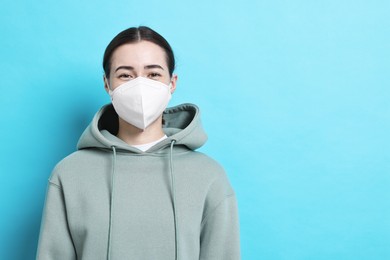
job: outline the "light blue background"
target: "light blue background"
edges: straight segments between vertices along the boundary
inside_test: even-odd
[[[176,53],[179,84],[171,105],[192,101],[200,106],[209,141],[201,150],[215,158],[225,167],[239,200],[242,252],[243,259],[390,259],[390,68],[389,63],[390,55],[390,2],[385,0],[273,1],[160,1],[94,1],[90,0],[54,1],[4,0],[0,7],[1,139],[1,216],[0,231],[1,259],[21,260],[34,259],[48,176],[56,163],[74,150],[78,138],[98,108],[110,100],[103,89],[101,61],[106,44],[120,31],[131,26],[148,25],[167,38]]]

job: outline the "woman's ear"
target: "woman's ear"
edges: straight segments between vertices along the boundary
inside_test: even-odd
[[[171,94],[173,94],[176,89],[177,79],[178,81],[178,76],[175,74],[173,74],[171,78],[170,89]]]
[[[105,74],[103,75],[104,87],[107,93],[109,93],[110,88],[109,85],[108,80]]]

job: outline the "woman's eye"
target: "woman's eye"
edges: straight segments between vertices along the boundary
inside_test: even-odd
[[[154,73],[150,73],[149,76],[149,78],[153,78],[151,79],[157,78],[161,76],[161,74],[153,72]]]
[[[120,74],[119,77],[121,79],[130,79],[131,77],[131,75],[129,74]]]

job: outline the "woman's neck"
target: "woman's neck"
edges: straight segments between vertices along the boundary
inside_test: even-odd
[[[119,130],[117,136],[119,138],[125,142],[130,145],[137,145],[149,143],[157,140],[163,137],[165,134],[162,129],[162,115],[154,122],[144,130],[138,128],[130,124],[123,120],[124,119],[119,118]]]

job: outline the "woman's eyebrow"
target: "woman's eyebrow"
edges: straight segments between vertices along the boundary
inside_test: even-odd
[[[134,67],[130,66],[118,66],[120,67],[116,68],[115,72],[119,70],[120,69],[134,70]]]
[[[148,65],[144,66],[144,69],[155,69],[155,68],[163,70],[165,69],[161,66],[157,64],[151,64],[153,65]],[[119,67],[115,69],[115,73],[116,72],[121,69],[131,70],[135,70],[134,67],[130,66],[119,66]]]
[[[146,69],[152,69],[157,68],[163,70],[164,70],[162,66],[155,64],[151,64],[153,65],[147,65],[143,67]]]

